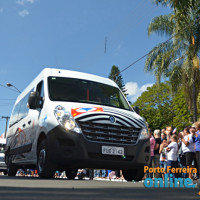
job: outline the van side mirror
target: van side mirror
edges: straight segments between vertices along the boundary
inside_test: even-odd
[[[140,110],[138,106],[134,106],[133,108],[138,115],[140,112]]]
[[[37,106],[38,98],[37,92],[31,92],[29,96],[28,103],[30,109],[36,109],[38,105]]]

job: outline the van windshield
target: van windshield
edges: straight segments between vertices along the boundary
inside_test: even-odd
[[[115,87],[100,83],[97,82],[80,79],[71,78],[55,77],[48,77],[48,82],[49,96],[50,100],[54,101],[58,101],[77,102],[95,104],[109,106],[123,109],[130,110],[130,108],[124,97],[119,89]]]

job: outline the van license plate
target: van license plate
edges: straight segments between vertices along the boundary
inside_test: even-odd
[[[124,148],[123,147],[119,147],[107,146],[102,146],[102,154],[115,155],[122,155],[123,157],[124,153]]]

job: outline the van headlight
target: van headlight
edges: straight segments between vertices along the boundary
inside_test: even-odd
[[[142,128],[141,132],[140,130],[140,134],[139,138],[140,140],[144,139],[148,139],[149,137],[148,129],[146,128]]]
[[[56,118],[60,125],[66,129],[67,131],[71,130],[69,131],[74,131],[78,133],[82,133],[81,129],[78,125],[73,117],[70,112],[66,111],[67,110],[63,107],[59,105],[60,106],[56,106],[54,110],[54,114]]]

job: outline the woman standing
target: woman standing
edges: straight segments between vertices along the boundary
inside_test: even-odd
[[[149,166],[149,168],[152,168],[152,162],[154,157],[154,153],[155,143],[156,143],[154,138],[152,134],[152,132],[150,128],[148,128],[148,130],[150,138],[150,150],[151,156]],[[153,174],[148,172],[149,173],[146,173],[143,179],[149,178],[153,178]]]
[[[185,155],[186,161],[186,166],[190,168],[192,168],[192,162],[194,161],[195,157],[195,138],[194,136],[196,131],[195,131],[194,127],[189,127],[187,130],[187,135],[182,138],[181,137],[182,143],[182,150]],[[188,178],[192,179],[192,174],[190,171],[188,174]]]

